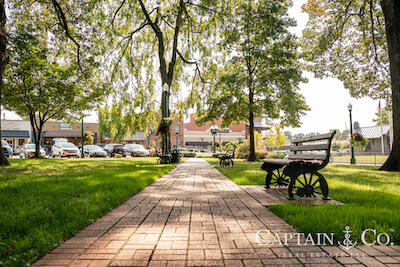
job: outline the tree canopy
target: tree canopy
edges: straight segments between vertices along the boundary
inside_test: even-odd
[[[369,1],[361,0],[354,0],[350,1],[344,0],[335,1],[323,0],[309,0],[302,8],[309,16],[309,20],[303,32],[302,45],[306,60],[310,62],[308,69],[314,72],[317,77],[333,76],[342,81],[345,88],[349,89],[350,93],[353,97],[369,96],[375,99],[387,97],[390,93],[390,76],[388,50],[383,11],[378,0]]]
[[[302,44],[306,57],[311,63],[308,67],[319,77],[330,75],[340,79],[353,97],[369,96],[376,99],[390,97],[393,109],[393,148],[388,159],[380,169],[400,171],[400,43],[397,38],[400,30],[400,2],[395,0],[353,0],[349,1],[341,0],[336,1],[322,0],[309,0],[303,7],[303,10],[308,13],[310,19],[303,33],[303,40]]]
[[[9,45],[10,62],[6,68],[4,85],[2,95],[5,108],[15,112],[22,117],[30,118],[34,139],[38,144],[42,138],[42,126],[50,119],[57,119],[67,121],[75,121],[83,117],[83,112],[94,107],[94,103],[101,101],[108,88],[99,87],[100,83],[93,72],[90,79],[86,78],[75,61],[69,62],[62,48],[58,50],[56,54],[53,53],[53,47],[48,43],[49,34],[45,29],[38,29],[35,25],[27,23],[22,25],[17,23],[9,32],[10,47]],[[36,157],[40,157],[39,146],[36,146]]]
[[[103,107],[98,107],[99,132],[106,138],[110,138],[112,142],[120,142],[125,140],[127,136],[131,133],[130,128],[130,117],[124,114],[123,109],[123,105],[120,103],[113,103],[110,108],[107,104]]]
[[[221,33],[221,48],[224,52],[225,60],[219,66],[214,77],[215,83],[207,92],[205,96],[198,95],[200,102],[206,98],[204,109],[198,104],[199,124],[221,117],[223,118],[222,127],[234,123],[249,122],[250,144],[250,159],[255,161],[254,136],[254,118],[279,119],[283,125],[300,126],[299,118],[308,109],[303,96],[298,93],[300,83],[307,80],[301,76],[301,66],[297,51],[298,43],[295,36],[290,33],[288,28],[295,25],[295,21],[288,17],[287,11],[292,1],[269,1],[265,0],[255,2],[249,1],[241,1],[236,5],[232,15],[227,18]]]

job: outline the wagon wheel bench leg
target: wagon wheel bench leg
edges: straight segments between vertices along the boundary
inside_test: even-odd
[[[270,188],[270,185],[279,186],[285,186],[289,184],[289,178],[285,175],[282,172],[280,167],[272,170],[268,170],[266,178],[266,188]]]
[[[323,196],[322,200],[331,200],[328,196],[329,189],[326,181],[322,174],[315,172],[305,172],[297,175],[291,178],[289,183],[288,190],[289,200],[293,200],[295,194],[301,197],[316,197],[316,194],[319,194]]]

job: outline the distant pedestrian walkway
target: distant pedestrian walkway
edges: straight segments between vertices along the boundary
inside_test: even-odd
[[[400,246],[382,247],[359,247],[347,250],[336,247],[297,246],[294,239],[289,241],[287,245],[261,245],[257,242],[272,242],[271,236],[278,234],[283,241],[284,233],[297,233],[294,228],[287,224],[250,195],[252,191],[248,187],[244,190],[202,159],[191,159],[176,168],[91,225],[34,264],[35,266],[197,266],[340,266],[349,264],[349,266],[400,266]],[[265,236],[266,230],[257,241],[257,233],[262,229],[267,229],[272,233]],[[355,257],[356,252],[360,257]]]

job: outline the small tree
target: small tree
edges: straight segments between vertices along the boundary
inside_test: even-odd
[[[114,142],[120,142],[126,139],[126,138],[130,133],[130,125],[131,121],[130,117],[123,114],[123,104],[119,103],[113,103],[110,109],[107,103],[103,108],[98,107],[99,131],[102,135],[110,139]]]
[[[287,0],[277,1],[262,0],[258,1],[241,1],[235,5],[234,15],[227,18],[221,36],[223,48],[226,53],[226,61],[220,69],[216,70],[216,83],[208,92],[206,97],[198,99],[206,105],[207,113],[200,110],[198,124],[203,124],[207,121],[211,121],[223,117],[222,126],[225,126],[240,122],[249,122],[250,151],[249,160],[254,161],[256,157],[254,130],[254,124],[255,118],[280,119],[283,125],[299,126],[299,118],[310,108],[305,104],[304,97],[298,92],[300,83],[308,81],[302,75],[302,70],[297,51],[298,43],[295,36],[290,33],[288,28],[296,25],[295,21],[289,17],[287,12],[291,2]]]
[[[275,124],[274,128],[272,128],[270,134],[267,139],[267,144],[271,147],[275,147],[276,149],[280,149],[279,148],[287,143],[287,139],[286,135],[282,132],[279,124]]]
[[[381,123],[387,125],[389,124],[389,113],[390,109],[387,105],[386,107],[382,108],[380,112],[378,108],[378,110],[375,114],[376,118],[373,119],[373,122],[377,124],[375,125],[381,125]],[[382,119],[381,121],[381,117],[382,115]]]
[[[50,34],[42,29],[38,29],[32,25],[17,25],[10,32],[10,45],[9,49],[11,58],[10,63],[6,69],[5,76],[4,87],[2,91],[3,102],[6,109],[14,111],[22,117],[29,118],[31,124],[33,136],[36,143],[36,148],[34,157],[40,157],[40,143],[42,139],[42,134],[43,126],[49,119],[60,119],[68,121],[79,120],[83,115],[83,111],[91,108],[92,104],[101,100],[104,91],[97,87],[96,82],[96,74],[88,78],[83,75],[76,64],[68,62],[66,51],[60,49],[57,54],[53,53],[53,47],[47,43]]]

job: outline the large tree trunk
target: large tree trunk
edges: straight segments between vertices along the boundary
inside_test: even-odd
[[[42,158],[41,154],[40,153],[41,144],[42,136],[43,124],[44,124],[41,120],[40,122],[39,129],[37,129],[36,134],[37,132],[37,136],[35,136],[35,151],[34,158]]]
[[[3,75],[4,71],[9,59],[7,51],[7,39],[5,30],[6,18],[4,0],[0,0],[0,111],[1,109],[1,100],[3,80]],[[9,166],[10,164],[6,158],[3,150],[1,147],[0,152],[0,166]],[[1,128],[1,118],[0,120],[0,130]],[[1,139],[1,129],[0,131],[0,141]]]
[[[385,163],[379,170],[396,171],[400,171],[400,33],[400,2],[397,0],[382,0],[381,4],[384,14],[386,26],[386,32],[388,45],[391,77],[392,96],[393,118],[393,143],[392,150],[389,157]]]

